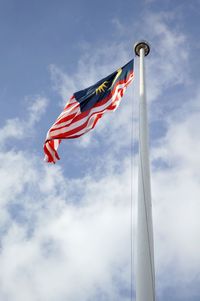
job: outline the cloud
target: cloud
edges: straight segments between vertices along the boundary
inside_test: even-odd
[[[175,87],[190,81],[189,80],[189,74],[184,71],[189,69],[189,48],[187,45],[187,37],[176,25],[172,28],[171,24],[173,24],[175,16],[170,12],[162,12],[160,13],[149,13],[146,17],[144,26],[148,30],[144,32],[146,36],[151,45],[151,52],[148,58],[147,71],[147,78],[149,78],[148,87],[148,97],[149,101],[160,99],[162,98],[162,93],[166,93],[167,89]]]
[[[181,296],[189,301],[199,292],[195,285],[199,278],[200,247],[199,222],[198,213],[200,209],[199,198],[200,192],[199,185],[200,177],[199,166],[200,162],[198,154],[200,149],[198,126],[200,115],[200,111],[192,110],[190,101],[187,105],[183,106],[176,115],[169,119],[168,130],[165,136],[159,141],[159,145],[153,149],[152,155],[155,166],[153,174],[153,197],[155,209],[155,237],[157,269],[159,282],[159,292],[163,294],[164,290],[170,287],[183,287],[187,283],[188,287],[195,286],[187,292],[187,297],[184,296],[185,290]],[[185,111],[185,106],[189,109],[187,115],[180,113]],[[166,275],[173,275],[173,285],[171,277],[166,278]],[[158,166],[165,166],[165,168],[160,167]],[[162,161],[162,165],[158,164]]]
[[[28,104],[24,119],[21,119],[17,117],[12,119],[7,119],[4,126],[0,129],[0,143],[2,146],[6,143],[8,139],[23,139],[28,136],[31,136],[35,124],[38,122],[45,111],[47,106],[48,100],[44,97],[37,96],[37,97],[32,99],[32,98],[28,99]]]
[[[30,101],[30,104],[28,108],[28,112],[29,114],[28,119],[28,123],[31,128],[31,126],[33,127],[35,123],[36,123],[40,120],[42,116],[45,112],[47,107],[48,102],[47,98],[38,96],[36,98],[28,100]]]
[[[112,174],[98,181],[94,180],[90,177],[86,177],[81,180],[72,180],[64,178],[59,167],[39,167],[34,157],[31,161],[25,152],[17,152],[7,155],[5,163],[1,168],[0,178],[4,177],[4,189],[0,190],[1,197],[4,201],[1,205],[1,210],[7,218],[2,226],[3,231],[1,239],[1,255],[0,259],[2,268],[0,273],[1,285],[0,295],[2,299],[15,300],[56,300],[70,299],[71,300],[88,299],[101,293],[117,300],[120,298],[120,292],[113,282],[123,280],[126,288],[129,284],[124,278],[129,269],[127,260],[129,251],[129,204],[125,200],[129,193],[126,189],[126,175],[120,174],[118,178]],[[11,170],[15,165],[15,173],[8,172],[3,174],[3,170]],[[121,271],[120,275],[116,278],[115,273]],[[79,284],[79,290],[77,290],[77,280]]]
[[[70,74],[67,74],[65,73],[60,69],[56,66],[52,64],[49,67],[50,72],[52,81],[53,81],[53,86],[56,91],[58,91],[59,94],[62,98],[62,103],[61,105],[63,109],[63,107],[67,101],[72,95],[76,89],[76,83],[74,79]]]

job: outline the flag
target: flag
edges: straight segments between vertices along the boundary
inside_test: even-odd
[[[127,87],[133,80],[133,59],[125,65],[106,77],[102,79],[95,84],[81,91],[74,93],[67,103],[63,111],[49,130],[46,137],[44,145],[45,161],[53,163],[60,159],[57,150],[62,139],[70,139],[79,137],[86,133],[94,128],[98,121],[103,115],[105,112],[114,111],[119,105],[121,99]]]

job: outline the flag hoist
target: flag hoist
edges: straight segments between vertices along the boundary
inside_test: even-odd
[[[155,280],[154,257],[153,232],[152,217],[151,195],[150,172],[149,156],[148,135],[148,126],[147,109],[145,85],[145,71],[144,58],[149,54],[150,48],[149,44],[145,41],[141,41],[135,45],[134,49],[137,56],[139,56],[139,163],[138,186],[137,222],[136,233],[136,268],[135,272],[136,282],[136,301],[155,301]]]

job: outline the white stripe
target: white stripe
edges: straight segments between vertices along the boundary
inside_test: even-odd
[[[52,157],[54,162],[58,161],[57,160],[57,158],[55,156],[55,151],[53,151],[49,144],[49,142],[47,142],[46,145],[47,148]]]
[[[126,85],[127,85],[133,81],[134,75],[132,74],[129,79],[126,83]]]
[[[60,143],[59,144],[59,139],[55,139],[53,140],[54,142],[54,149],[57,150]]]
[[[73,106],[72,106],[68,109],[64,109],[64,110],[58,117],[56,121],[57,122],[62,118],[63,118],[69,115],[70,114],[71,114],[75,113],[77,108],[79,108],[79,103],[76,101]]]
[[[52,126],[50,130],[53,129],[59,128],[65,126],[69,125],[72,121],[81,111],[80,112],[80,107],[77,107],[76,115],[72,117],[72,118],[65,122],[60,123],[56,123],[59,121],[57,120],[56,120],[55,124]],[[62,121],[62,118],[66,117],[68,116],[68,112],[66,115],[67,116],[61,116],[63,117],[59,119],[61,120],[60,121]]]

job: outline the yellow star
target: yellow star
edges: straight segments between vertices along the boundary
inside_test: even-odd
[[[96,94],[103,92],[105,92],[105,91],[107,88],[108,81],[104,81],[96,90]]]

